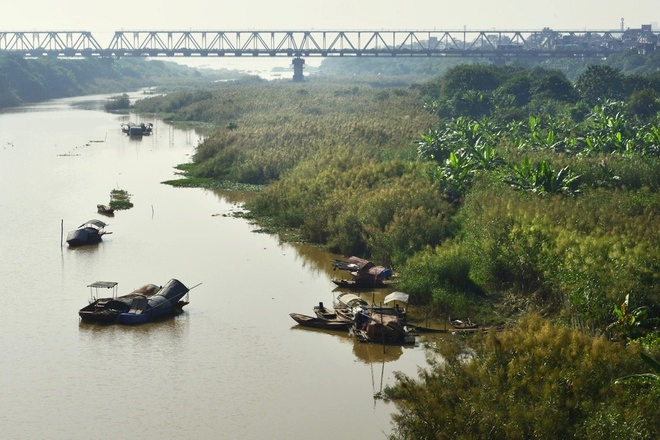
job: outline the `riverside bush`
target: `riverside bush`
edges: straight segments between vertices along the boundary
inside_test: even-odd
[[[448,338],[436,346],[440,360],[431,360],[428,368],[420,370],[418,380],[396,372],[396,384],[385,389],[385,398],[394,402],[398,410],[393,416],[394,430],[389,439],[492,439],[569,438],[610,439],[616,437],[635,439],[653,439],[660,430],[660,420],[657,416],[657,408],[660,403],[660,384],[641,386],[617,384],[615,380],[630,371],[644,371],[644,365],[638,357],[639,347],[612,343],[601,337],[593,338],[577,331],[564,328],[532,314],[522,319],[516,327],[500,332],[492,332],[484,336],[467,339],[465,345],[457,338]]]

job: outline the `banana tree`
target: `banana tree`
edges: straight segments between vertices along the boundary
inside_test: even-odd
[[[628,339],[634,339],[643,336],[644,333],[642,329],[649,319],[649,308],[644,306],[629,310],[629,295],[626,295],[625,299],[620,306],[615,305],[613,310],[616,317],[616,320],[606,327],[609,330],[615,330]]]
[[[441,179],[445,184],[446,192],[455,199],[459,198],[470,186],[475,168],[474,164],[467,153],[464,150],[457,153],[451,152],[449,157],[441,168]]]
[[[442,131],[430,129],[426,134],[422,134],[419,139],[415,141],[417,145],[417,150],[419,159],[426,160],[433,160],[440,163],[444,162],[449,156],[450,151],[452,151],[446,135],[446,131]]]
[[[500,157],[495,148],[492,147],[488,144],[478,140],[474,145],[466,147],[464,151],[466,152],[475,170],[493,170],[505,164],[504,159]]]
[[[554,170],[549,162],[544,160],[532,165],[531,160],[526,156],[522,163],[513,167],[513,175],[505,179],[505,182],[521,190],[536,193],[561,194],[574,195],[579,192],[578,187],[579,175],[574,175],[569,167],[565,167],[556,172]]]

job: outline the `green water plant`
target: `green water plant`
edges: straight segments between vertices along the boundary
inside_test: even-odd
[[[113,189],[110,193],[110,208],[117,210],[123,210],[132,208],[134,206],[130,199],[132,195],[125,190],[121,189]]]

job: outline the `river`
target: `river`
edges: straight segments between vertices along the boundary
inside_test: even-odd
[[[418,366],[426,366],[422,339],[413,347],[382,347],[356,343],[348,334],[300,329],[289,316],[292,311],[311,315],[315,303],[333,304],[332,256],[318,248],[281,242],[277,236],[254,232],[259,227],[231,214],[241,209],[245,193],[175,188],[159,183],[175,177],[174,165],[188,161],[202,135],[137,115],[112,115],[102,110],[107,95],[58,100],[0,112],[0,279],[2,283],[2,317],[0,321],[0,434],[3,439],[290,439],[381,439],[390,431],[394,405],[375,399],[373,395],[392,382],[394,370],[415,376]],[[192,289],[185,313],[167,321],[139,326],[99,326],[80,322],[77,311],[88,303],[92,281],[116,281],[121,295],[147,283],[163,284],[175,277]],[[98,246],[69,248],[61,237],[92,217],[106,220],[110,232]],[[135,207],[105,218],[96,213],[96,203],[109,203],[109,192],[116,188],[128,190]],[[135,140],[120,132],[121,122],[154,122],[154,134]]]

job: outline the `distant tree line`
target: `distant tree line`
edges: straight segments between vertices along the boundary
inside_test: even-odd
[[[379,57],[329,57],[323,60],[320,70],[324,75],[350,75],[358,77],[366,77],[373,76],[403,78],[401,77],[416,78],[427,77],[442,75],[454,66],[466,64],[466,60],[462,58],[440,57],[394,57],[383,56]],[[532,69],[536,67],[559,70],[573,81],[591,65],[607,66],[621,71],[626,74],[644,75],[658,71],[660,67],[660,52],[644,55],[633,49],[627,51],[611,55],[605,59],[599,60],[583,58],[575,59],[564,58],[537,60],[531,58],[507,60],[507,65]],[[489,60],[475,60],[471,64],[491,65]]]
[[[146,60],[137,58],[123,59],[96,58],[92,59],[53,59],[49,58],[27,59],[17,55],[0,53],[0,108],[8,107],[58,98],[98,93],[123,92],[170,81],[174,78],[196,78],[201,75],[195,70],[175,64],[154,60]]]
[[[428,108],[439,117],[452,119],[457,117],[480,118],[489,117],[501,122],[524,119],[529,115],[543,114],[555,117],[566,117],[580,123],[594,106],[610,101],[625,101],[629,115],[644,118],[653,117],[660,109],[660,71],[644,74],[625,74],[619,69],[604,65],[590,65],[572,82],[561,70],[538,67],[527,69],[520,66],[473,65],[460,65],[451,69],[444,75],[418,86]]]

